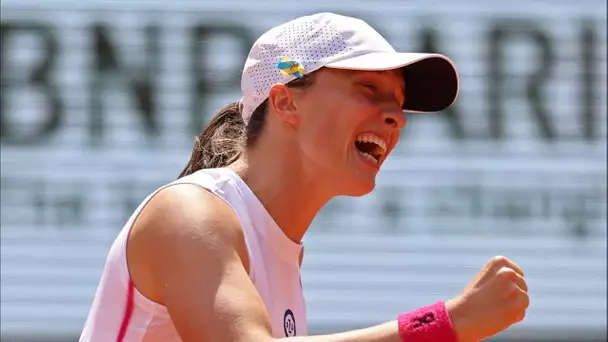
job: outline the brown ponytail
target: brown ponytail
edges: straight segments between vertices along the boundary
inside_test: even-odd
[[[252,146],[258,138],[264,128],[267,104],[267,100],[255,109],[247,125],[243,122],[240,105],[237,101],[225,107],[216,114],[203,131],[196,139],[190,160],[178,178],[191,174],[201,169],[226,167],[238,160],[244,151],[246,146]],[[286,85],[292,88],[306,88],[312,85],[314,81],[314,74],[309,74],[303,78],[294,80]]]
[[[196,139],[189,163],[181,173],[179,178],[193,173],[201,169],[223,167],[229,165],[238,159],[241,155],[244,144],[246,126],[242,118],[239,103],[235,102],[230,104],[222,109],[219,113],[214,116],[207,126]]]

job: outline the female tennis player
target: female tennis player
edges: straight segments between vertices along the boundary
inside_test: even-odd
[[[263,34],[250,50],[242,75],[242,99],[220,111],[197,139],[191,159],[179,179],[160,188],[143,201],[126,224],[110,250],[97,293],[80,341],[151,341],[271,342],[279,340],[309,342],[473,342],[489,337],[522,320],[528,305],[527,287],[520,267],[502,256],[493,258],[457,297],[405,313],[395,313],[395,320],[369,328],[323,336],[307,336],[305,303],[299,273],[302,256],[302,238],[320,209],[335,195],[361,196],[373,190],[377,173],[396,144],[407,119],[403,111],[424,112],[442,111],[456,100],[459,80],[452,62],[442,55],[397,53],[383,37],[362,20],[326,12],[294,19]]]

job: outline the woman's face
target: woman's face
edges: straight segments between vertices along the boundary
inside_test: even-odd
[[[402,109],[404,101],[405,85],[400,70],[375,72],[365,71],[349,71],[324,68],[316,72],[313,86],[294,95],[294,105],[299,119],[295,131],[297,141],[304,158],[307,174],[313,173],[316,178],[322,177],[321,183],[329,187],[328,191],[336,195],[361,196],[373,190],[377,173],[389,154],[398,142],[400,131],[406,124],[406,116]]]

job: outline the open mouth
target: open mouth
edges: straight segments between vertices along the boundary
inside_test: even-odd
[[[379,137],[371,133],[363,133],[358,135],[355,140],[355,146],[361,155],[367,159],[376,163],[378,165],[382,157],[386,152],[387,145],[385,141]]]

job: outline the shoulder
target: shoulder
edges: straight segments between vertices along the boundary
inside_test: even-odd
[[[192,184],[174,184],[164,188],[152,197],[135,221],[128,239],[127,250],[128,264],[134,283],[152,298],[162,302],[162,289],[158,284],[166,284],[173,279],[184,281],[188,274],[196,270],[206,272],[219,272],[229,264],[237,263],[248,269],[248,261],[244,236],[238,217],[229,205],[214,194],[200,186]]]
[[[165,237],[171,237],[179,240],[204,237],[214,240],[220,239],[226,243],[242,235],[242,230],[237,216],[230,206],[223,200],[211,192],[198,185],[188,183],[184,184],[171,184],[162,189],[152,198],[139,215],[133,228],[135,233],[140,230],[145,231],[147,235],[159,235]],[[141,226],[144,229],[136,229]]]

